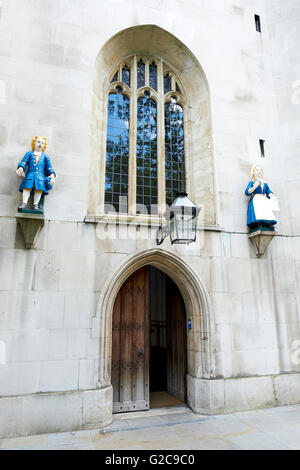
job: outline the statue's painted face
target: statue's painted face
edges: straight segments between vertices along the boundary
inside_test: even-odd
[[[254,169],[254,177],[260,179],[263,177],[263,171],[262,167],[258,166]]]
[[[35,151],[39,152],[43,151],[43,149],[45,145],[45,140],[40,137],[38,138],[37,139],[35,145]]]

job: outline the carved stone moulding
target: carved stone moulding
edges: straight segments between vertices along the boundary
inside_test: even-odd
[[[275,236],[277,236],[277,232],[273,230],[268,230],[261,228],[259,228],[255,230],[251,232],[250,232],[248,236],[252,241],[253,242],[257,252],[256,255],[257,258],[262,258],[265,253],[268,247]]]
[[[17,222],[22,232],[24,239],[26,249],[29,249],[33,247],[40,232],[44,224],[44,218],[42,215],[24,214],[18,214],[16,217]]]

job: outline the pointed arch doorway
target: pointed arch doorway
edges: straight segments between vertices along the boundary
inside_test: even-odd
[[[119,291],[115,301],[113,310],[112,347],[112,362],[111,377],[113,389],[113,413],[146,410],[151,408],[153,397],[157,397],[160,392],[165,395],[182,402],[186,402],[187,351],[186,328],[186,315],[184,302],[179,289],[169,276],[157,268],[148,265],[137,270],[124,282]]]

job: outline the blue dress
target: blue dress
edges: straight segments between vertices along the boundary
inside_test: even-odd
[[[260,184],[252,194],[249,193],[249,189],[253,188],[254,182],[255,181],[251,180],[248,185],[245,192],[246,196],[250,196],[248,207],[247,221],[247,225],[251,228],[261,225],[273,226],[277,224],[277,220],[267,220],[257,219],[255,213],[254,205],[253,200],[254,196],[258,194],[262,194],[267,196],[270,200],[270,194],[273,194],[269,187],[267,183],[264,183],[263,190]]]
[[[25,171],[28,166],[28,170],[19,188],[19,191],[23,192],[23,189],[28,189],[30,190],[35,188],[38,191],[43,191],[44,196],[49,193],[49,186],[47,183],[47,179],[52,173],[56,176],[51,164],[50,158],[46,154],[42,153],[37,162],[34,152],[29,152],[25,154],[25,155],[20,163],[19,162],[18,168],[22,167],[25,173]]]

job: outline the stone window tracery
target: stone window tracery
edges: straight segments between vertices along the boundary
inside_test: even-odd
[[[108,108],[106,146],[105,192],[105,212],[127,212],[133,214],[147,213],[153,215],[163,214],[166,204],[170,205],[175,199],[177,192],[185,189],[184,115],[185,99],[182,84],[165,62],[158,58],[133,55],[122,61],[112,72],[110,76],[110,84],[108,88]],[[120,196],[123,201],[120,206]]]

